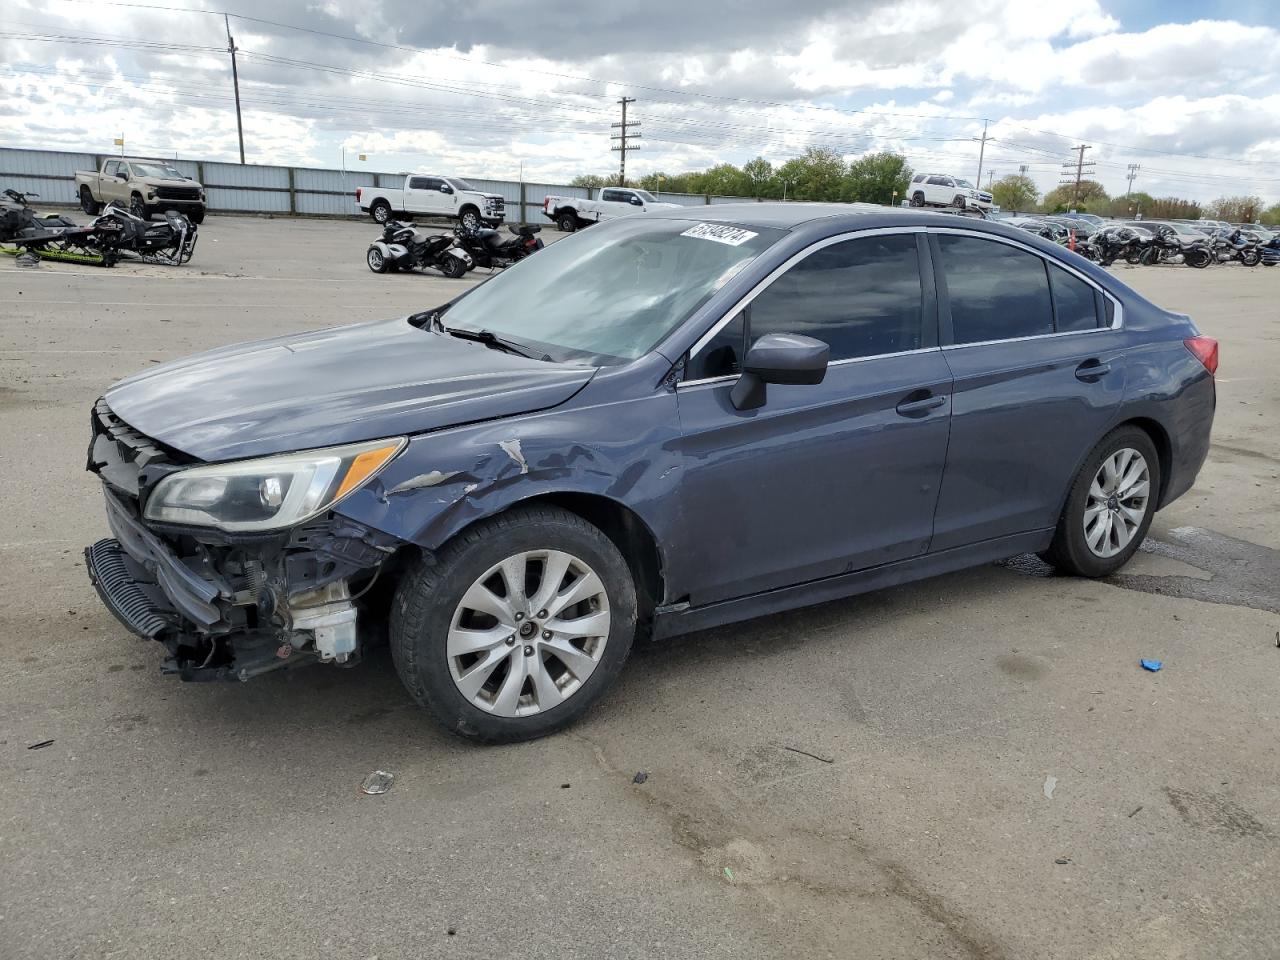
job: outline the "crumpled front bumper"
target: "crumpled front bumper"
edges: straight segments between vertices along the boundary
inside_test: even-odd
[[[316,659],[313,651],[297,651],[287,644],[282,646],[274,632],[237,629],[229,589],[201,576],[144,526],[115,495],[108,491],[105,496],[108,521],[113,537],[96,542],[85,550],[86,567],[90,580],[104,604],[123,625],[138,636],[162,642],[170,654],[161,669],[184,680],[247,680],[262,673]]]

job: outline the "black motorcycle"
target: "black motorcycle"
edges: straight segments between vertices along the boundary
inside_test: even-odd
[[[365,256],[368,266],[375,273],[411,271],[417,268],[437,268],[448,277],[461,277],[471,266],[453,251],[454,237],[447,233],[426,235],[418,234],[413,223],[389,220],[385,225],[381,237],[370,244]]]
[[[1136,230],[1122,225],[1109,225],[1094,231],[1086,241],[1077,245],[1078,252],[1105,267],[1110,266],[1118,259],[1128,259],[1135,250],[1141,250],[1148,242]]]
[[[186,216],[173,210],[165,211],[161,219],[145,220],[113,200],[106,208],[105,212],[94,221],[91,228],[97,235],[97,243],[100,249],[118,257],[122,253],[136,254],[144,262],[175,266],[185,264],[191,259],[197,239],[197,228]]]
[[[1215,250],[1219,262],[1227,262],[1237,260],[1244,265],[1251,267],[1256,266],[1263,260],[1257,239],[1253,234],[1247,234],[1238,228],[1231,230],[1219,230],[1214,234]]]
[[[472,231],[461,225],[453,231],[454,237],[452,250],[461,253],[468,262],[468,269],[483,267],[491,269],[506,267],[544,248],[544,242],[535,235],[542,229],[536,225],[510,225],[509,230],[512,236],[507,238],[497,230],[485,228]]]

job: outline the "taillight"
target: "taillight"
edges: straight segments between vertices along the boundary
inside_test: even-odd
[[[362,188],[357,188],[355,192],[355,196],[358,203],[360,202],[362,194]]]
[[[549,208],[551,200],[551,196],[544,196],[544,202],[543,206],[545,213]]]
[[[1219,345],[1215,339],[1203,336],[1199,336],[1184,340],[1184,345],[1204,366],[1210,374],[1216,374],[1219,360]]]

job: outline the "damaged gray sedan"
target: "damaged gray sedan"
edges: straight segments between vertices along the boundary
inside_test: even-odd
[[[1027,552],[1038,552],[1067,573],[1104,577],[1126,562],[1144,538],[1154,512],[1190,488],[1208,450],[1218,349],[1187,317],[1157,308],[1085,260],[1017,230],[915,211],[748,203],[622,218],[565,239],[444,305],[412,316],[229,347],[154,368],[111,387],[94,408],[88,465],[102,480],[111,535],[86,549],[88,572],[105,604],[131,631],[164,644],[164,670],[186,680],[242,680],[307,663],[353,666],[370,644],[389,640],[396,669],[413,696],[452,731],[487,743],[527,739],[561,728],[590,707],[619,675],[636,635],[662,637],[819,602]]]

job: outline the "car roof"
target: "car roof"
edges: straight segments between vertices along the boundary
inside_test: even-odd
[[[820,222],[836,230],[843,228],[854,230],[914,226],[957,226],[962,223],[967,227],[981,229],[998,226],[1000,222],[959,216],[947,213],[861,203],[746,202],[690,206],[651,212],[639,215],[653,218],[680,219],[791,230]]]

